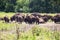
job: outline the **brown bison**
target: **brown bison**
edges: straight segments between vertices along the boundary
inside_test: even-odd
[[[16,16],[15,15],[10,18],[11,21],[15,21]]]
[[[25,18],[24,19],[25,24],[26,23],[30,23],[31,25],[32,22],[30,17],[31,16],[27,14]]]
[[[9,23],[9,19],[6,15],[3,19],[6,23]]]
[[[51,18],[51,20],[55,22],[55,23],[60,22],[60,15],[57,14],[57,15]]]
[[[16,18],[16,22],[22,23],[23,21],[23,17],[20,15],[19,14]]]
[[[10,19],[12,21],[14,21],[22,23],[24,18],[24,15],[22,14],[17,14],[13,15]]]
[[[49,19],[51,19],[52,16],[48,15],[43,15],[42,17],[46,23]]]
[[[31,24],[36,22],[36,17],[32,15],[27,14],[25,18],[24,17],[24,22],[27,23]]]

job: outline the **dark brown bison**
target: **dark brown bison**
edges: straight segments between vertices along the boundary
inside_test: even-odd
[[[30,23],[31,25],[32,22],[30,17],[31,16],[27,14],[25,18],[24,19],[25,24],[26,23]]]
[[[16,14],[11,17],[10,18],[11,21],[15,21],[17,17],[17,15],[18,15],[20,14]]]
[[[46,23],[49,19],[51,19],[52,16],[48,15],[43,15],[42,17]]]
[[[55,22],[55,23],[60,22],[60,15],[57,14],[57,15],[51,18],[51,20]]]
[[[25,23],[27,23],[31,24],[36,22],[36,17],[32,15],[27,14],[24,20]]]
[[[11,21],[15,21],[17,16],[17,15],[21,15],[20,14],[16,14],[11,17],[10,18]]]
[[[15,21],[16,16],[15,15],[10,18],[11,21]]]
[[[21,15],[18,15],[16,18],[16,22],[22,23],[24,19],[23,18]]]
[[[22,14],[17,14],[13,15],[10,19],[12,21],[14,21],[22,23],[24,19],[24,15]]]
[[[31,18],[32,23],[35,23],[37,18],[34,16],[32,15],[30,16]]]
[[[6,23],[9,23],[9,19],[6,15],[3,19]]]

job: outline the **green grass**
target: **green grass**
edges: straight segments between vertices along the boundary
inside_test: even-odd
[[[3,17],[7,15],[9,17],[13,16],[15,13],[11,12],[7,13],[3,12],[0,12],[0,17]],[[57,14],[49,14],[47,15],[55,16]],[[40,15],[45,15],[47,13],[44,13]],[[26,12],[25,14],[27,14]]]
[[[24,32],[19,32],[19,39],[18,40],[60,40],[60,32],[48,30],[47,28],[41,28],[37,25],[35,25],[31,30]],[[16,33],[11,34],[9,33],[4,34],[6,33],[0,33],[1,39],[6,40],[17,40],[17,37]],[[8,26],[7,28],[9,29]],[[11,27],[10,26],[10,28],[11,28]]]
[[[36,27],[32,28],[30,31],[23,33],[21,33],[20,36],[19,40],[60,40],[60,35],[59,37],[60,33],[55,31],[51,31],[47,29],[43,28]]]
[[[0,12],[0,17],[8,16],[9,17],[13,16],[15,13],[11,13],[10,11],[10,13]]]
[[[4,23],[0,22],[0,30],[3,29],[9,29],[15,26],[15,23]]]

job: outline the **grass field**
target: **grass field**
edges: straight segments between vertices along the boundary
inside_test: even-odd
[[[4,17],[6,15],[9,17],[13,16],[15,13],[9,12],[11,13],[0,12],[0,17]],[[49,14],[47,15],[55,16],[57,14]],[[40,15],[45,15],[47,13],[44,13]],[[23,13],[26,14],[28,13]]]
[[[17,39],[18,35],[17,37],[16,33],[12,33],[6,32],[7,33],[1,32],[0,31],[0,36],[1,40],[56,40],[60,40],[60,35],[59,37],[60,33],[56,31],[51,31],[47,29],[44,28],[34,27],[32,29],[26,32],[19,32],[19,38]]]
[[[11,23],[3,23],[3,21],[0,21],[0,40],[60,40],[60,32],[54,31],[52,31],[46,28],[41,28],[37,25],[33,25],[35,26],[30,29],[31,30],[25,31],[24,30],[18,31],[20,30],[16,28],[26,27],[26,25],[24,24]],[[0,12],[0,17],[5,17],[3,16],[8,15],[9,18],[15,14],[16,13],[8,13]],[[48,14],[53,16],[57,14]],[[44,15],[43,13],[42,15]],[[32,25],[31,24],[31,26],[32,26]]]

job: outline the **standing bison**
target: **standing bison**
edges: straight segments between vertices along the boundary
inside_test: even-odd
[[[9,23],[9,19],[6,15],[3,19],[6,23]]]
[[[11,22],[15,21],[16,15],[15,15],[10,18]]]
[[[20,15],[19,14],[16,18],[16,22],[22,23],[23,21],[23,17]]]
[[[60,15],[57,14],[57,15],[51,18],[51,20],[55,22],[55,23],[60,22]]]
[[[51,19],[52,16],[48,15],[43,15],[42,17],[44,20],[46,22]]]
[[[31,24],[32,22],[30,15],[27,14],[24,19],[24,22],[27,23]]]
[[[13,21],[17,22],[22,23],[24,19],[24,15],[22,14],[17,14],[13,15],[10,19],[12,21]]]

